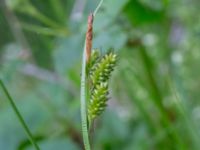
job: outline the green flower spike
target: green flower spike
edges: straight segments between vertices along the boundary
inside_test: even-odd
[[[95,87],[91,96],[90,102],[88,108],[88,117],[90,121],[94,119],[101,114],[104,110],[106,106],[106,103],[108,99],[108,97],[107,97],[109,92],[108,91],[108,84],[107,82],[103,82],[101,83]]]
[[[88,67],[86,69],[87,75],[91,72],[92,72],[94,67],[93,66],[99,61],[100,57],[100,52],[97,50],[93,50],[91,56],[90,60],[86,67]]]
[[[105,54],[101,60],[97,63],[94,65],[93,66],[91,69],[92,70],[90,75],[91,81],[92,79],[93,87],[94,87],[98,84],[102,83],[100,82],[104,82],[108,81],[108,80],[110,76],[112,71],[113,71],[116,64],[116,59],[117,55],[112,52],[108,52],[110,53]]]
[[[95,50],[92,54],[91,59],[88,66],[88,78],[90,82],[89,91],[90,89],[90,100],[88,103],[88,118],[90,123],[105,110],[106,106],[107,106],[108,96],[109,91],[108,90],[108,81],[111,75],[112,70],[113,71],[116,64],[116,54],[115,54],[111,51],[102,56],[101,57],[99,51]]]

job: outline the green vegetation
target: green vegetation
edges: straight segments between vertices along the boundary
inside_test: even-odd
[[[95,15],[93,27],[93,50],[90,61],[86,64],[85,76],[86,80],[84,92],[85,100],[84,118],[88,117],[85,123],[90,143],[91,150],[199,150],[200,129],[200,96],[199,92],[200,80],[199,59],[200,38],[199,0],[178,0],[174,1],[166,0],[155,1],[151,0],[105,0]],[[0,73],[1,84],[0,93],[0,150],[30,150],[37,149],[37,143],[41,150],[80,150],[84,149],[81,121],[80,104],[81,72],[82,56],[87,28],[87,16],[94,11],[99,2],[99,0],[8,0],[1,0],[0,5]]]

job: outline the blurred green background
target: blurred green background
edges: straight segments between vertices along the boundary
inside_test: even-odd
[[[94,21],[94,31],[93,48],[98,48],[103,52],[113,47],[118,54],[119,60],[111,81],[110,98],[107,109],[96,122],[95,128],[91,135],[92,146],[94,150],[200,150],[200,144],[200,100],[200,68],[200,17],[199,13],[200,7],[200,0],[195,0],[105,0]],[[4,81],[24,118],[30,128],[42,150],[79,150],[83,149],[82,141],[80,115],[80,80],[81,58],[86,29],[87,15],[94,10],[99,1],[94,0],[0,0],[0,78]],[[17,119],[2,89],[0,89],[0,150],[29,150],[33,149]]]

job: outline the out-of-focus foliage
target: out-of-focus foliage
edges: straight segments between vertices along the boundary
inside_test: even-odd
[[[110,82],[112,86],[109,102],[107,109],[96,122],[94,129],[91,133],[92,148],[96,150],[180,150],[200,150],[200,144],[200,108],[199,104],[200,72],[199,68],[200,62],[200,31],[199,0],[162,0],[158,1],[148,0],[105,0],[94,21],[94,32],[93,47],[105,51],[112,47],[117,51],[119,58],[116,69]],[[98,0],[20,0],[1,0],[0,8],[0,76],[4,81],[21,112],[42,150],[61,150],[65,149],[78,150],[83,148],[80,122],[79,99],[81,55],[85,36],[87,17],[89,13],[93,11],[97,4]],[[0,150],[19,150],[32,149],[31,145],[28,140],[2,90],[0,88]]]

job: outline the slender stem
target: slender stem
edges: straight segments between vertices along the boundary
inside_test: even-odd
[[[145,47],[141,46],[140,51],[142,60],[147,73],[148,79],[152,87],[151,88],[152,96],[154,101],[153,101],[159,110],[162,116],[161,120],[162,126],[166,128],[174,131],[175,132],[170,132],[168,129],[168,135],[170,140],[171,140],[178,145],[184,149],[183,143],[180,138],[180,137],[176,131],[171,125],[170,119],[162,102],[163,100],[162,92],[160,90],[156,81],[155,76],[154,77],[150,64],[151,66],[152,62],[147,53]]]
[[[33,137],[30,131],[23,118],[14,102],[12,98],[4,84],[2,80],[0,78],[0,86],[1,86],[9,101],[14,111],[17,116],[17,117],[19,120],[27,135],[29,139],[33,146],[34,146],[35,150],[40,150],[40,149],[36,142],[35,142]]]
[[[103,3],[103,0],[101,0],[98,5],[94,11],[93,15],[94,17]]]
[[[86,83],[85,85],[86,81],[86,45],[85,43],[84,48],[82,61],[82,65],[81,80],[81,119],[83,139],[85,150],[90,150],[89,136],[88,131],[87,121],[86,108],[86,99],[85,101],[86,93],[85,95],[86,91],[85,89],[86,87]]]

